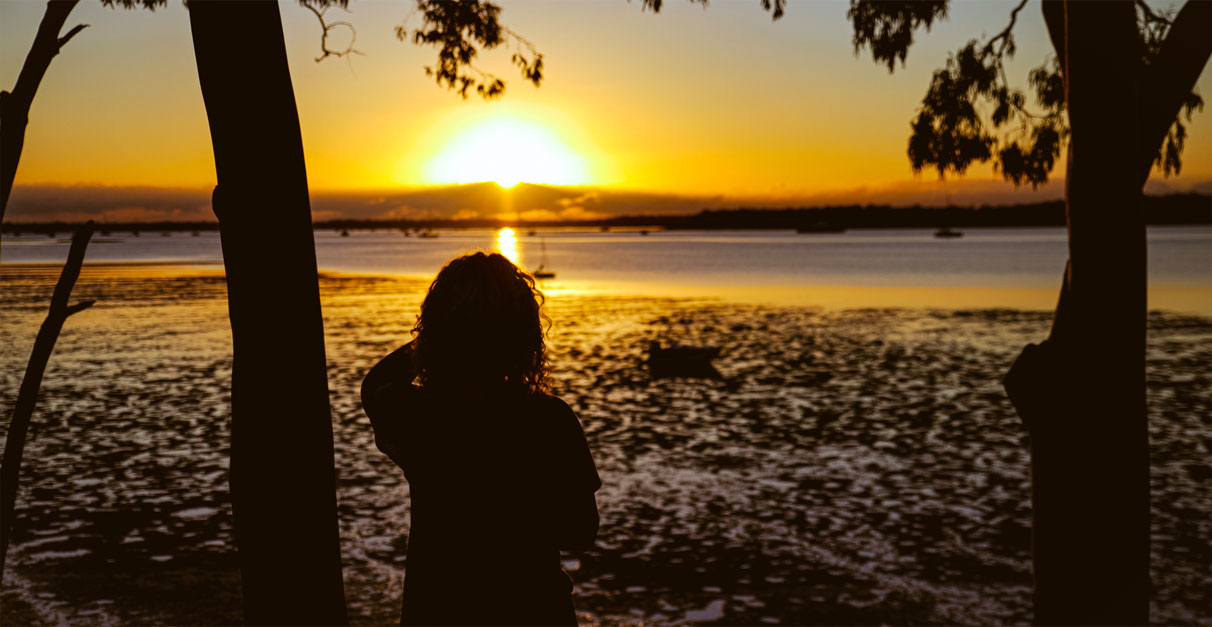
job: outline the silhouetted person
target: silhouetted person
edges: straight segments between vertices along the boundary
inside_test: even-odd
[[[500,254],[473,253],[449,261],[431,285],[414,328],[416,339],[386,357],[368,373],[362,385],[363,406],[374,427],[377,446],[403,469],[411,490],[411,519],[401,624],[576,624],[571,581],[560,568],[559,550],[591,546],[597,534],[598,516],[594,493],[601,484],[580,423],[566,403],[547,393],[542,298],[531,277]]]

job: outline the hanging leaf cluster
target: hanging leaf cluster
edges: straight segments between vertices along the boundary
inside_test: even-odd
[[[417,11],[422,15],[422,27],[410,31],[405,23],[396,27],[396,36],[403,41],[410,39],[417,45],[431,45],[438,48],[437,64],[424,67],[426,74],[434,78],[438,85],[454,90],[465,99],[472,90],[487,100],[501,96],[505,89],[505,81],[492,74],[478,69],[473,63],[481,50],[491,49],[511,40],[516,44],[516,50],[511,56],[511,62],[519,68],[523,78],[536,86],[540,85],[543,77],[543,57],[531,43],[499,23],[500,6],[483,0],[416,0]]]
[[[1031,70],[1028,81],[1035,93],[1036,110],[1028,109],[1025,90],[1009,85],[1003,64],[1014,52],[1013,40],[1008,31],[1000,43],[971,41],[949,57],[945,67],[935,71],[917,114],[912,123],[907,155],[915,172],[933,166],[942,177],[948,172],[963,174],[972,163],[992,161],[1004,178],[1016,184],[1030,183],[1035,187],[1046,181],[1058,158],[1068,131],[1064,115],[1064,88],[1059,66],[1053,60]]]
[[[852,0],[847,15],[854,28],[853,43],[856,55],[865,47],[869,47],[876,62],[886,64],[890,73],[894,71],[896,60],[900,61],[903,67],[916,28],[923,27],[929,30],[935,21],[947,18],[947,0]]]
[[[1007,27],[986,40],[971,40],[948,57],[945,66],[935,71],[912,124],[907,153],[914,171],[932,168],[943,178],[949,173],[962,174],[973,164],[990,162],[1005,179],[1017,185],[1029,183],[1034,187],[1046,182],[1069,138],[1062,70],[1054,56],[1028,72],[1027,85],[1034,97],[1030,107],[1026,91],[1009,83],[1004,65],[1016,52],[1013,30],[1019,13],[1028,2],[1023,0],[1011,12]],[[854,27],[854,49],[870,48],[874,61],[893,71],[897,60],[903,65],[917,27],[929,29],[934,20],[947,17],[947,0],[907,1],[852,0],[848,16]],[[1155,14],[1144,2],[1136,2],[1145,66],[1156,56],[1171,24],[1169,16]],[[1187,131],[1179,114],[1159,150],[1155,161],[1165,174],[1179,173]],[[1202,109],[1203,101],[1197,93],[1191,93],[1183,107],[1188,123],[1194,110]]]

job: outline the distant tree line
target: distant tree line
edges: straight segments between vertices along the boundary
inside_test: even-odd
[[[317,230],[396,230],[518,227],[522,229],[564,227],[732,230],[747,229],[789,229],[821,225],[852,228],[1014,227],[1065,226],[1064,201],[994,206],[940,207],[872,205],[845,205],[805,208],[756,208],[706,209],[694,214],[682,215],[662,214],[622,216],[590,220],[512,220],[504,218],[389,220],[332,220],[314,223]],[[1146,222],[1150,225],[1212,225],[1212,194],[1175,194],[1145,197],[1144,205]],[[98,226],[103,238],[109,232],[183,233],[218,229],[217,222],[125,222]],[[11,223],[3,225],[4,232],[43,235],[73,232],[77,225],[63,222]]]

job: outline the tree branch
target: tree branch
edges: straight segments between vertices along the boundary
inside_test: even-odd
[[[52,60],[58,53],[61,47],[85,26],[79,25],[60,39],[59,34],[65,22],[79,0],[50,0],[12,92],[0,92],[0,222],[2,222],[14,182],[17,168],[21,156],[30,107],[39,86]]]
[[[1023,0],[1011,11],[1009,23],[1004,29],[988,41],[982,52],[983,56],[991,53],[994,43],[1001,41],[1001,44],[997,52],[997,56],[1001,57],[1006,51],[1008,45],[1012,45],[1012,31],[1016,23],[1019,12],[1026,6],[1028,0]]]
[[[1158,148],[1198,79],[1212,52],[1212,30],[1208,26],[1212,21],[1212,1],[1189,0],[1175,17],[1157,56],[1145,70],[1145,87],[1141,92],[1150,96],[1142,105],[1141,117],[1142,121],[1141,144],[1137,157],[1141,163],[1143,175],[1146,179],[1151,168],[1146,166],[1156,158]]]
[[[321,49],[323,55],[315,59],[317,64],[330,56],[342,57],[351,54],[365,55],[361,51],[357,50],[353,47],[356,41],[356,29],[351,23],[344,21],[330,22],[326,22],[324,15],[328,7],[323,10],[319,10],[314,6],[306,2],[300,4],[315,14],[322,28]],[[330,30],[339,26],[343,26],[348,28],[351,33],[351,39],[348,47],[342,51],[338,51],[332,50],[327,47],[327,40]]]
[[[26,437],[45,370],[63,324],[67,317],[92,305],[94,301],[85,301],[69,307],[67,301],[79,275],[88,243],[93,233],[94,223],[90,221],[74,233],[68,257],[55,288],[48,313],[39,331],[15,402],[9,420],[9,426],[3,459],[0,463],[0,577],[2,577],[12,530],[16,495],[19,485],[19,474]]]
[[[77,303],[66,308],[65,313],[65,317],[69,317],[74,314],[89,308],[97,301],[93,300],[86,300]]]
[[[60,49],[78,33],[89,26],[88,24],[78,24],[67,33],[57,40],[57,44]]]

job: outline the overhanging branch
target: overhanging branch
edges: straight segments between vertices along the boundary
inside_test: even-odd
[[[1149,170],[1143,166],[1153,163],[1158,148],[1198,79],[1212,53],[1212,30],[1208,26],[1212,21],[1212,1],[1189,0],[1175,17],[1157,56],[1146,68],[1144,94],[1150,95],[1142,105],[1139,159],[1146,178]]]

